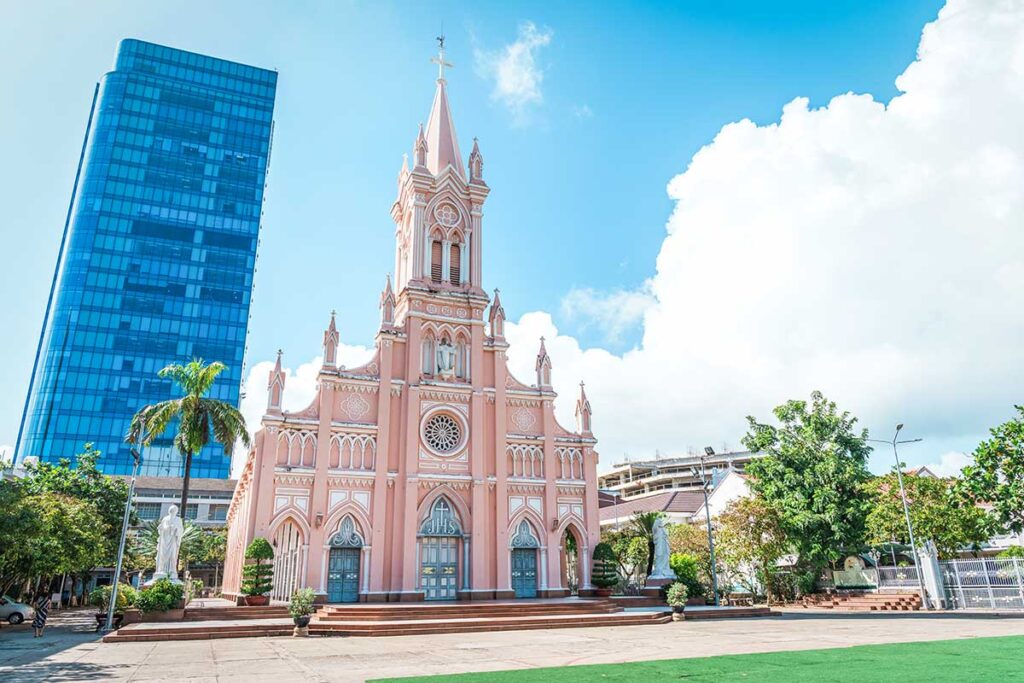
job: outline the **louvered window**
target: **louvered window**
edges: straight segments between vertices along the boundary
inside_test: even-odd
[[[452,244],[450,252],[450,282],[454,285],[460,285],[461,281],[460,277],[461,273],[461,267],[460,246],[457,244]]]
[[[437,283],[440,283],[442,279],[442,245],[440,241],[434,240],[431,246],[431,280]]]

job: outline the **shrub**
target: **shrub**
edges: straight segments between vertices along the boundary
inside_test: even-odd
[[[113,586],[105,585],[96,588],[89,593],[89,604],[101,612],[107,611]],[[134,606],[137,600],[137,591],[129,585],[125,584],[119,584],[117,594],[117,601],[115,609],[116,612],[122,612],[129,607]]]
[[[672,553],[670,557],[670,566],[679,582],[686,586],[689,596],[698,597],[704,596],[706,592],[704,585],[699,580],[699,569],[698,558],[693,555],[682,553]]]
[[[619,581],[616,556],[611,546],[607,543],[601,542],[595,548],[593,554],[593,563],[591,579],[592,583],[599,588],[613,588],[618,585]]]
[[[682,582],[675,582],[669,586],[666,595],[666,600],[669,606],[674,608],[685,606],[689,597],[687,587]]]
[[[254,564],[246,564],[243,569],[243,580],[241,584],[241,591],[243,595],[252,596],[265,595],[271,591],[273,584],[273,566],[267,562],[272,560],[274,555],[273,548],[265,538],[256,538],[249,544],[245,554],[246,559],[254,560]]]
[[[293,593],[289,606],[289,612],[292,617],[295,618],[312,614],[314,610],[314,605],[315,595],[313,589],[309,587],[298,589]]]
[[[1024,559],[1024,546],[1018,546],[1011,546],[1000,552],[997,556],[998,559]]]
[[[158,580],[148,587],[143,589],[138,595],[137,606],[142,613],[164,612],[177,608],[183,599],[184,589],[183,585],[175,583],[165,578]]]

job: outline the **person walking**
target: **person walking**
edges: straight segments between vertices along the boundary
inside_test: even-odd
[[[45,589],[38,591],[34,604],[35,612],[32,624],[35,638],[42,637],[48,616],[51,598],[47,591]]]

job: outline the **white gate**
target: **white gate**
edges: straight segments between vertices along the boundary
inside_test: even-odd
[[[940,562],[947,604],[951,609],[999,609],[1024,610],[1024,560],[1014,558],[1010,559],[983,558],[981,559],[959,559]]]

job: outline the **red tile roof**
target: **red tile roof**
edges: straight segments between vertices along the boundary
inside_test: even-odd
[[[599,512],[601,521],[613,520],[617,518],[624,521],[631,517],[636,512],[647,512],[658,511],[670,513],[695,513],[703,503],[703,495],[700,491],[672,490],[622,501],[618,505],[604,503]]]

